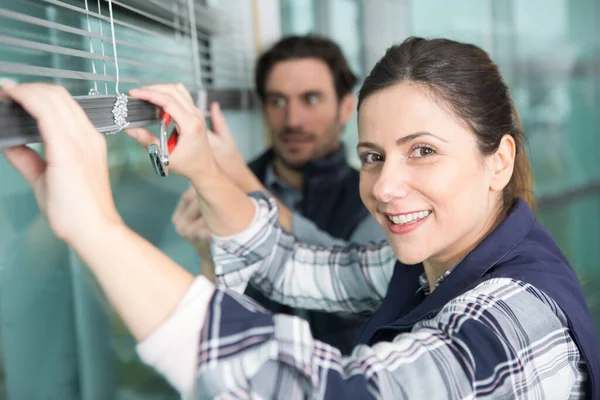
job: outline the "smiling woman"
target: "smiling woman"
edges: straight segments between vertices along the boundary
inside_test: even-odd
[[[42,208],[47,205],[49,224],[85,261],[139,342],[141,358],[164,374],[186,397],[211,398],[233,395],[267,398],[556,398],[597,398],[600,390],[600,357],[594,326],[576,275],[547,230],[537,223],[529,202],[529,166],[522,147],[523,135],[505,83],[487,54],[475,46],[452,41],[411,38],[389,49],[367,78],[358,98],[362,200],[384,229],[390,242],[326,248],[302,243],[280,228],[277,202],[260,192],[248,195],[221,172],[213,156],[201,114],[176,86],[148,88],[131,94],[167,109],[180,127],[180,143],[172,153],[171,169],[191,180],[199,196],[201,212],[214,235],[213,252],[218,288],[201,276],[195,278],[124,226],[113,205],[104,162],[106,146],[65,92],[44,86],[19,86],[6,89],[7,95],[19,102],[40,121],[47,150],[48,164],[24,148],[12,148],[6,155],[32,185]],[[239,294],[251,283],[271,299],[295,307],[342,314],[371,315],[351,356],[343,358],[337,349],[312,338],[308,324],[295,316],[271,314]],[[149,133],[136,138],[144,145],[155,139]],[[70,114],[80,127],[59,120]],[[69,196],[64,196],[66,185],[74,189]]]
[[[480,138],[469,126],[469,120],[461,120],[452,110],[456,102],[454,98],[448,99],[445,107],[438,87],[430,81],[407,78],[400,80],[396,71],[391,71],[389,78],[381,75],[381,69],[377,65],[362,90],[359,118],[359,156],[362,161],[361,180],[361,196],[366,206],[387,230],[390,243],[404,264],[413,264],[423,262],[430,280],[438,277],[468,253],[508,211],[517,198],[509,196],[505,199],[502,192],[511,187],[517,142],[522,142],[522,133],[515,126],[505,125],[499,129],[492,125],[485,131],[488,136]],[[509,122],[514,121],[506,90],[504,90],[504,119]],[[488,149],[489,156],[481,152],[481,139],[496,143],[495,148]],[[471,114],[489,115],[489,110],[482,106],[481,110],[468,109]],[[440,85],[449,83],[443,71],[439,71]],[[419,73],[422,67],[416,61],[412,66],[414,73]],[[491,108],[499,108],[492,102],[483,102]],[[389,86],[374,92],[369,88]],[[392,217],[402,217],[400,226]],[[528,166],[526,157],[519,167]],[[470,91],[473,97],[480,96],[474,91]],[[427,212],[427,218],[419,218],[422,214]],[[502,83],[496,71],[497,83]],[[403,60],[405,55],[394,55]],[[465,96],[464,103],[471,99]]]

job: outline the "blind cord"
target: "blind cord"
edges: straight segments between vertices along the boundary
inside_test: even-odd
[[[92,33],[90,21],[89,17],[89,13],[88,0],[85,0],[86,17],[87,23],[88,33]],[[98,92],[98,87],[97,82],[94,78],[93,85],[94,83],[94,88],[89,90],[89,94],[92,95],[96,95],[100,92]],[[92,36],[88,37],[89,41],[90,52],[93,56],[94,55],[94,51],[92,37],[90,37]],[[95,65],[95,61],[93,58],[90,60],[92,64],[92,71],[95,76],[97,73]]]
[[[99,19],[99,28],[101,37],[104,37],[103,30],[103,23],[102,19]],[[102,56],[105,57],[104,39],[101,39],[101,48]],[[97,0],[98,12],[99,15],[102,16],[101,1]],[[107,74],[106,61],[107,60],[103,59],[103,72],[106,77]],[[108,95],[108,86],[107,81],[104,81],[105,91],[105,95]]]
[[[117,133],[130,124],[127,122],[128,110],[127,106],[128,100],[127,95],[119,92],[119,71],[117,51],[112,6],[112,0],[108,0],[112,40],[114,57],[115,61],[116,77],[115,91],[117,96],[112,111],[115,124],[118,129],[108,134],[113,134]]]
[[[121,94],[119,90],[119,70],[117,53],[116,40],[115,35],[114,22],[112,6],[112,0],[107,0],[109,7],[109,13],[111,29],[112,40],[113,50],[115,60],[116,78],[116,83],[115,90],[118,97]]]

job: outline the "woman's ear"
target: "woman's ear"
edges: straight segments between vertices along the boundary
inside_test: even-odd
[[[513,173],[516,154],[516,145],[513,137],[509,134],[505,134],[502,139],[497,150],[491,157],[492,179],[491,177],[490,188],[492,191],[501,192],[508,185]]]

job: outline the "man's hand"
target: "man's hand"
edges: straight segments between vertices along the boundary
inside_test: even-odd
[[[261,189],[261,184],[249,168],[237,146],[218,103],[211,103],[210,112],[210,117],[214,131],[208,131],[208,140],[217,163],[219,167],[224,173],[244,190],[248,192]]]
[[[214,266],[210,249],[211,233],[202,214],[196,191],[192,186],[182,194],[182,195],[174,213],[172,219],[176,232],[187,241],[195,250],[200,257],[202,266],[201,273],[214,282],[215,280]]]
[[[275,198],[279,207],[280,213],[280,222],[282,226],[286,231],[291,232],[291,223],[292,215],[291,211],[269,192],[254,174],[247,165],[240,152],[231,134],[226,121],[219,107],[218,103],[212,103],[210,110],[210,114],[214,132],[208,130],[208,140],[220,170],[222,171],[245,192],[262,191]]]
[[[63,87],[39,83],[15,85],[4,84],[1,95],[21,104],[30,115],[37,120],[39,130],[43,140],[45,159],[26,145],[6,148],[3,152],[8,161],[21,173],[26,181],[32,188],[41,211],[47,218],[51,227],[58,237],[71,244],[89,232],[114,224],[122,224],[113,200],[109,179],[106,141],[104,136],[97,132],[79,105]]]

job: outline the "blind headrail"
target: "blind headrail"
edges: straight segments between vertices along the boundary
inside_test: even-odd
[[[0,148],[24,144],[37,143],[41,141],[36,121],[18,104],[9,100],[1,99],[0,106]],[[73,97],[80,105],[94,126],[99,132],[106,133],[117,129],[113,119],[112,110],[117,96],[108,96],[99,95],[95,96],[79,96]],[[236,110],[252,108],[258,106],[258,101],[253,92],[246,90],[207,90],[207,96],[208,102],[218,101],[224,110]],[[160,109],[153,104],[133,98],[128,98],[128,114],[127,121],[130,127],[153,125],[160,122]],[[192,92],[192,96],[196,102],[199,96]]]

